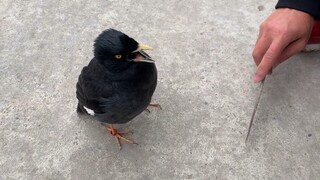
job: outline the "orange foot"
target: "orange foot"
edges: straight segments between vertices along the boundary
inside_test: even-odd
[[[122,135],[124,134],[128,134],[130,132],[126,131],[118,131],[115,129],[114,129],[112,125],[109,125],[109,127],[105,126],[106,130],[113,136],[114,136],[116,141],[118,145],[120,150],[122,149],[122,147],[120,141],[121,140],[122,140],[130,144],[138,144],[134,142],[133,141],[123,137]]]

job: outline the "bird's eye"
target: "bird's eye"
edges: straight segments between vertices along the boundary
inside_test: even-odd
[[[116,55],[115,56],[116,59],[121,59],[122,57],[122,55],[118,54]]]

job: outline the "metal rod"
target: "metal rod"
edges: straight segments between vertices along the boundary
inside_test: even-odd
[[[254,108],[251,118],[247,134],[245,141],[245,143],[246,143],[250,134],[254,118],[255,118],[256,111],[258,106],[260,102],[261,97],[264,85],[264,83],[265,79],[264,78],[261,82],[261,85],[259,95],[255,105]]]

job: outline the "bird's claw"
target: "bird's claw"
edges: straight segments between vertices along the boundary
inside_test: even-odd
[[[133,141],[122,136],[123,134],[127,134],[131,132],[127,131],[118,131],[111,126],[113,125],[109,125],[109,127],[107,126],[105,126],[106,130],[109,131],[110,134],[115,137],[116,143],[118,144],[119,148],[120,151],[122,148],[121,142],[120,141],[122,140],[130,144],[134,144],[139,145]]]
[[[151,113],[151,111],[150,110],[146,108],[145,111],[148,111],[146,112]]]

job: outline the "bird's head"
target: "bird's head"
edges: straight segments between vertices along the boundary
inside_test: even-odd
[[[111,65],[121,65],[125,66],[131,63],[137,62],[155,63],[148,54],[143,51],[146,50],[151,50],[152,48],[146,45],[140,44],[136,41],[122,32],[112,29],[107,29],[100,34],[96,39],[94,45],[94,55],[98,60],[104,64]]]

